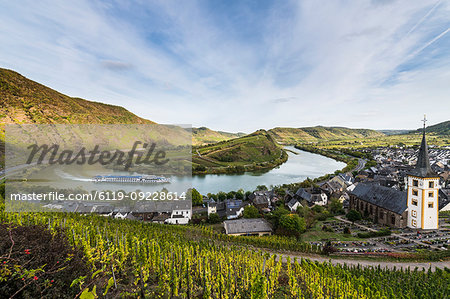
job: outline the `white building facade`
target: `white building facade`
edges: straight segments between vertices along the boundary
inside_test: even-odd
[[[418,157],[415,169],[407,176],[407,196],[408,218],[407,226],[414,229],[438,229],[439,225],[439,178],[435,172],[431,169],[430,164],[425,134],[425,125],[424,125],[422,142],[419,150]]]

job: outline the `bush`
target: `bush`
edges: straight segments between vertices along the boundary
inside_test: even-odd
[[[221,220],[218,214],[216,213],[211,213],[208,218],[208,222],[212,224],[219,223],[221,222]]]
[[[351,233],[351,231],[349,227],[347,226],[346,226],[343,231],[343,235],[344,234],[350,235]]]
[[[280,217],[279,222],[279,227],[283,233],[290,235],[298,236],[306,230],[306,226],[304,218],[300,218],[297,214],[285,214]]]
[[[351,210],[347,213],[346,217],[349,221],[354,222],[362,219],[362,217],[360,213],[361,212],[359,212],[355,210]]]
[[[259,212],[257,208],[251,205],[247,205],[244,209],[243,213],[243,217],[246,218],[259,218],[260,216]]]
[[[335,199],[333,198],[329,204],[328,208],[330,213],[334,215],[339,215],[344,214],[344,211],[342,203],[337,199]]]
[[[78,286],[70,287],[72,281],[81,276],[91,277],[89,268],[81,250],[71,247],[61,231],[57,231],[53,234],[42,226],[23,226],[11,227],[11,236],[7,224],[0,224],[0,261],[2,265],[0,271],[0,298],[8,298],[14,295],[17,291],[22,290],[16,294],[17,298],[74,298],[79,291]],[[14,246],[10,240],[14,240]]]

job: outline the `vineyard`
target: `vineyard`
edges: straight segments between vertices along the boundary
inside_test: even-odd
[[[21,214],[0,212],[0,222],[6,225],[30,227],[36,225],[43,226],[55,236],[63,234],[71,245],[82,250],[90,271],[89,275],[80,276],[72,282],[72,287],[79,291],[78,296],[83,298],[128,296],[144,298],[448,298],[450,294],[450,274],[448,269],[434,272],[413,270],[405,271],[392,271],[384,269],[341,266],[333,266],[327,263],[311,262],[305,259],[293,260],[283,263],[275,256],[262,251],[248,249],[241,245],[234,245],[229,242],[218,242],[212,231],[203,227],[150,224],[136,221],[118,220],[93,215],[26,213]],[[16,273],[3,271],[11,261],[4,254],[0,259],[0,286],[19,278]],[[44,264],[40,270],[34,273],[36,280],[48,270]]]

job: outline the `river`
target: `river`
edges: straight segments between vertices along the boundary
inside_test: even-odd
[[[333,172],[346,166],[344,162],[339,162],[327,157],[299,150],[291,146],[287,146],[289,158],[285,163],[275,168],[265,172],[249,172],[242,174],[219,174],[197,175],[192,177],[192,184],[201,194],[214,193],[221,191],[227,192],[231,191],[235,191],[242,188],[246,191],[254,191],[258,185],[265,185],[268,187],[271,185],[276,185],[300,182],[304,180],[308,177],[312,179]],[[297,153],[295,154],[289,151]]]
[[[308,177],[312,179],[345,167],[345,163],[336,161],[327,157],[295,149],[294,147],[287,146],[289,157],[287,161],[281,165],[273,169],[262,172],[248,172],[240,174],[217,174],[197,175],[190,177],[179,177],[175,176],[171,177],[171,184],[161,185],[141,184],[95,183],[91,181],[91,178],[98,173],[98,169],[74,169],[70,167],[63,170],[59,167],[55,168],[51,167],[39,173],[37,178],[46,178],[50,180],[50,186],[57,188],[74,188],[78,187],[87,190],[123,190],[127,192],[139,190],[152,192],[161,190],[164,186],[168,189],[185,190],[191,186],[197,189],[201,194],[214,193],[221,191],[227,192],[242,189],[246,191],[254,191],[258,185],[264,185],[268,186],[299,182],[303,181]],[[117,175],[131,175],[127,172],[113,172]]]

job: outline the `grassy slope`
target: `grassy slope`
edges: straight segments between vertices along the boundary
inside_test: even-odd
[[[213,172],[221,168],[229,166],[234,166],[256,168],[264,168],[276,166],[285,160],[286,154],[282,148],[278,146],[271,136],[267,131],[261,130],[254,133],[242,137],[220,142],[212,145],[198,147],[193,150],[194,155],[193,158],[194,165],[201,165],[206,167],[208,171]]]
[[[290,144],[314,142],[325,140],[337,140],[358,138],[377,137],[385,136],[384,134],[374,130],[364,129],[353,129],[341,127],[331,127],[315,126],[317,127],[293,128],[283,128],[277,127],[268,131],[272,134],[276,141],[285,144]]]
[[[398,146],[405,146],[410,147],[415,146],[419,146],[422,139],[422,133],[413,132],[408,134],[384,136],[376,138],[371,137],[369,138],[358,138],[343,140],[339,140],[321,141],[316,143],[316,147],[329,148],[358,148],[375,147]],[[427,130],[427,142],[429,145],[440,146],[450,146],[450,134],[440,134],[435,131]]]
[[[229,140],[235,138],[241,137],[245,135],[245,133],[231,133],[220,131],[215,131],[205,127],[201,127],[199,128],[192,128],[192,141],[194,146],[198,146],[202,145],[213,144],[222,141]]]
[[[444,121],[446,122],[439,123],[435,125],[429,126],[427,127],[426,131],[430,133],[433,133],[437,135],[446,135],[450,136],[450,121]],[[422,128],[420,128],[413,132],[416,133],[420,133],[422,132]]]
[[[128,111],[122,107],[95,102],[67,96],[45,86],[35,82],[13,71],[0,68],[0,123],[4,124],[13,123],[44,123],[48,124],[59,123],[71,123],[82,124],[86,123],[97,124],[119,123],[128,124],[148,124],[153,122],[139,117]]]

